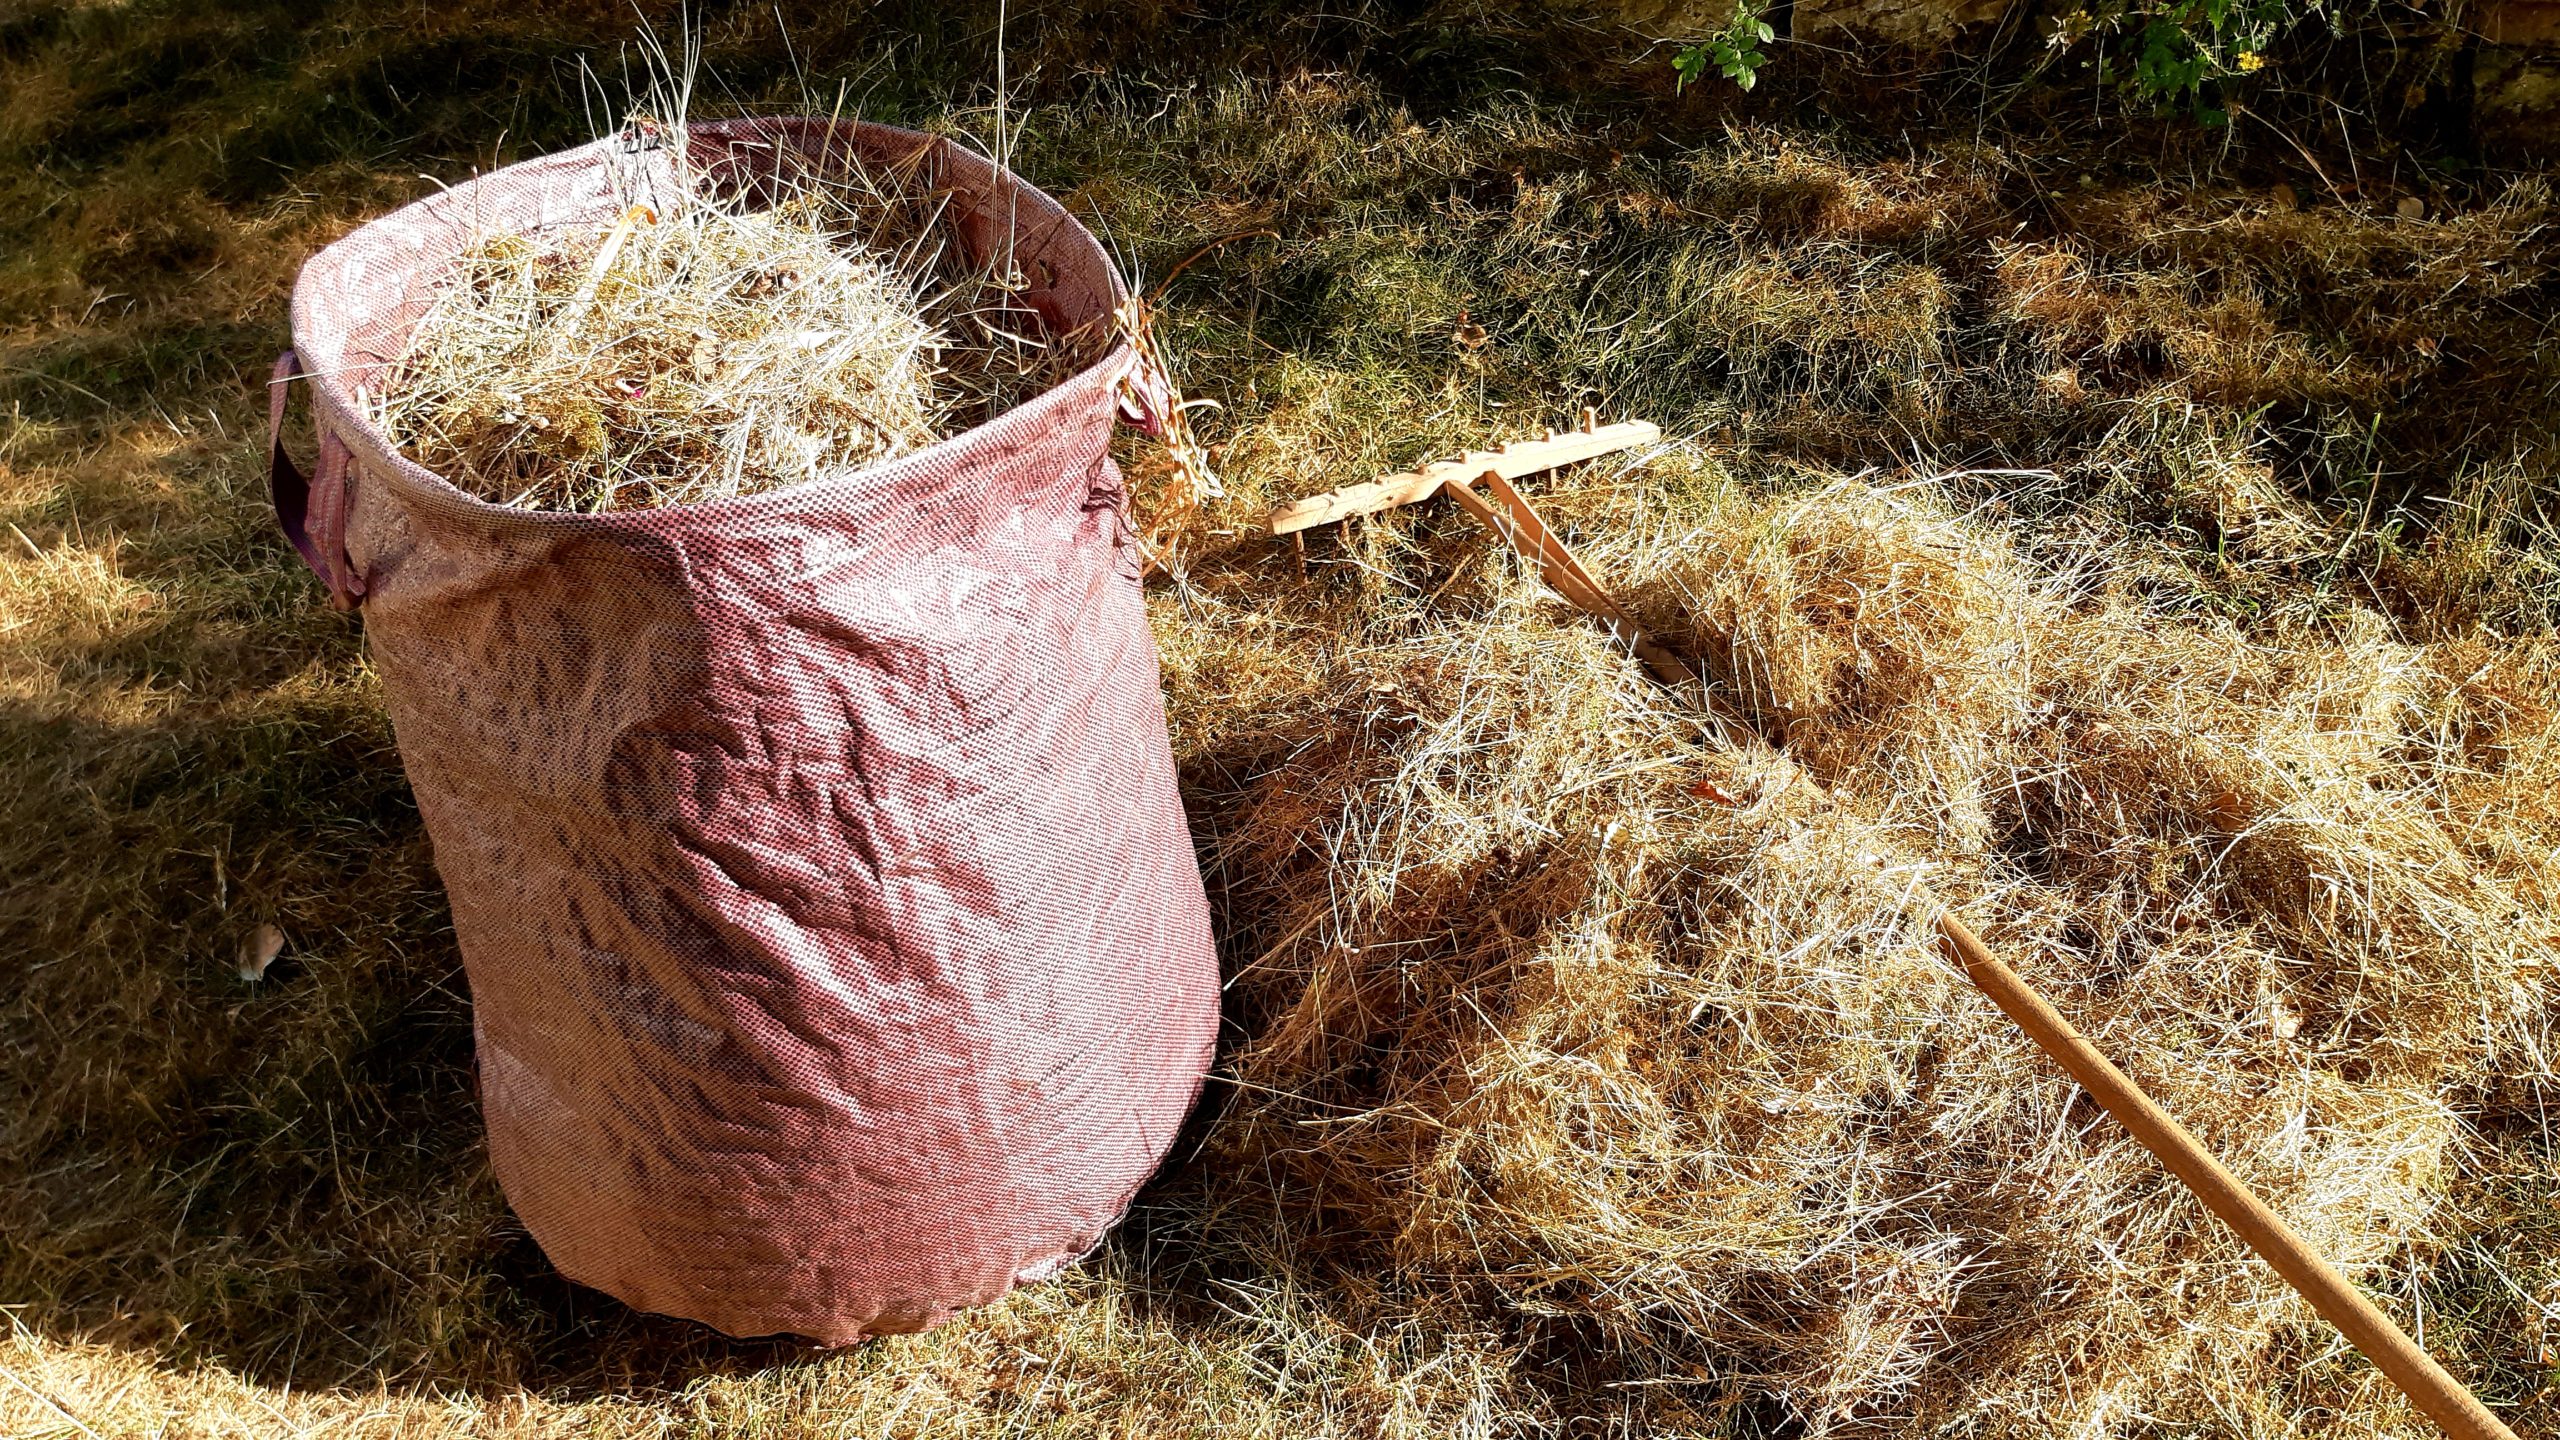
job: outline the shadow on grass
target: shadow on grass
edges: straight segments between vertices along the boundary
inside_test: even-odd
[[[528,1388],[562,1398],[666,1396],[700,1379],[810,1363],[826,1353],[787,1338],[734,1340],[687,1321],[643,1314],[561,1278],[506,1208],[484,1159],[466,984],[422,829],[369,681],[345,669],[275,678],[210,706],[116,715],[77,695],[0,703],[0,767],[19,781],[0,807],[12,884],[0,910],[12,985],[0,1015],[11,1106],[0,1132],[0,1286],[19,1322],[52,1337],[134,1346],[175,1371],[217,1365],[261,1385],[365,1393],[383,1387],[498,1397]],[[1197,1161],[1207,1108],[1173,1147],[1174,1162],[1096,1263],[1126,1275],[1133,1317],[1183,1326],[1219,1321],[1208,1278],[1267,1282],[1270,1259],[1298,1242],[1251,1227],[1280,1224],[1281,1204]],[[100,680],[89,701],[130,692],[137,639],[116,636],[50,650],[57,671]],[[242,948],[268,923],[288,937],[283,955],[255,982],[237,974]],[[154,635],[157,674],[202,670],[196,632]],[[1321,1265],[1285,1277],[1294,1291],[1323,1298],[1332,1284]]]

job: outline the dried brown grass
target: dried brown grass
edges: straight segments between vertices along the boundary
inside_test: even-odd
[[[794,172],[745,196],[722,196],[677,160],[670,184],[630,185],[633,204],[613,225],[537,235],[495,233],[471,244],[423,317],[377,419],[408,454],[485,499],[516,507],[591,512],[643,508],[757,493],[895,458],[987,420],[1056,382],[1091,357],[1091,337],[1051,336],[1036,312],[1015,302],[1004,255],[973,255],[946,221],[947,198],[922,187],[919,165],[852,165],[839,177]]]
[[[2495,1074],[2544,1071],[2553,1049],[2559,831],[2549,653],[2453,679],[2474,657],[2393,640],[2371,615],[2259,633],[2163,615],[2089,567],[2055,572],[2014,556],[1999,529],[1958,519],[1939,486],[1845,483],[1761,499],[1728,487],[1700,513],[1618,486],[1579,506],[1590,560],[1702,657],[1743,726],[1657,689],[1505,560],[1371,536],[1348,544],[1380,613],[1338,636],[1314,626],[1242,648],[1211,642],[1177,662],[1177,695],[1249,669],[1298,734],[1223,810],[1214,864],[1259,940],[1233,991],[1246,1017],[1235,1107],[1211,1142],[1231,1165],[1278,1172],[1334,1226],[1374,1236],[1400,1269],[1593,1336],[1622,1382],[1661,1387],[1656,1414],[1701,1424],[1738,1393],[1772,1394],[1805,1433],[2116,1434],[2250,1407],[2259,1367],[2302,1336],[2308,1313],[1938,957],[1926,927],[1928,893],[1950,896],[2044,989],[2330,1257],[2358,1274],[2429,1239],[2465,1134],[2450,1101]],[[1200,627],[1214,635],[1271,599],[1239,593]],[[1447,610],[1394,596],[1440,591]]]

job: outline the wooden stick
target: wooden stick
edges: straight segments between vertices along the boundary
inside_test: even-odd
[[[1932,918],[1945,952],[1972,982],[2321,1315],[2330,1321],[2452,1440],[2518,1440],[2515,1434],[2236,1178],[2181,1125],[2072,1026],[2042,995],[1990,951],[1963,921],[1941,904]],[[1507,480],[1489,470],[1481,480],[1503,502],[1499,510],[1462,477],[1445,484],[1450,496],[1540,566],[1545,580],[1572,603],[1606,622],[1667,684],[1680,685],[1696,678],[1689,666],[1642,634]]]
[[[2453,1440],[2518,1440],[2514,1433],[2274,1213],[2137,1084],[2111,1062],[2021,976],[1991,953],[1971,928],[1941,903],[1932,918],[1946,956],[2037,1045],[2065,1069],[2099,1104],[2317,1311],[2339,1329],[2406,1397]],[[1815,794],[1831,799],[1816,781]]]
[[[1481,481],[1510,513],[1514,524],[1528,535],[1553,564],[1559,567],[1600,603],[1607,618],[1632,623],[1628,614],[1605,590],[1546,524],[1524,494],[1497,472],[1488,471]]]
[[[1536,549],[1549,583],[1556,586],[1559,575],[1575,584],[1587,598],[1579,606],[1599,619],[1649,668],[1660,682],[1673,688],[1695,681],[1696,674],[1683,660],[1647,635],[1628,612],[1598,583],[1559,537],[1554,534],[1525,496],[1501,476],[1489,472],[1484,482],[1504,504],[1515,528],[1514,545],[1524,533]],[[1570,588],[1557,587],[1571,599]],[[1452,494],[1469,488],[1454,486]]]
[[[1449,481],[1444,488],[1449,497],[1518,552],[1539,566],[1543,580],[1578,609],[1605,619],[1614,617],[1616,607],[1595,586],[1587,585],[1575,567],[1567,567],[1549,555],[1541,539],[1465,481]]]
[[[1430,499],[1449,479],[1470,480],[1491,470],[1512,479],[1660,440],[1660,427],[1639,420],[1597,426],[1595,416],[1590,428],[1515,443],[1490,451],[1470,451],[1458,459],[1443,461],[1277,506],[1266,517],[1267,532],[1275,536]]]
[[[2046,1000],[1988,949],[1962,921],[1941,906],[1934,919],[1946,952],[1976,985],[2166,1167],[2362,1352],[2425,1414],[2453,1440],[2518,1440],[2504,1424],[2214,1158],[2197,1140],[2089,1042]]]
[[[1665,684],[1674,687],[1694,681],[1695,673],[1673,653],[1654,642],[1594,579],[1521,494],[1497,472],[1487,470],[1482,481],[1503,502],[1498,509],[1462,478],[1445,483],[1447,494],[1538,566],[1547,584],[1575,606],[1598,619]]]
[[[602,284],[635,227],[641,223],[654,224],[658,217],[652,208],[644,204],[633,204],[623,212],[602,243],[586,277],[555,325],[548,350],[555,359],[569,347],[577,330],[594,304]]]

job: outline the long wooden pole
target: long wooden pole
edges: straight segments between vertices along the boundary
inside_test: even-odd
[[[2302,1239],[2128,1076],[2115,1066],[2037,991],[1989,950],[1962,920],[1941,905],[1933,919],[1944,950],[1968,978],[2201,1201],[2362,1352],[2452,1440],[2519,1440],[2513,1432]],[[1640,633],[1616,603],[1499,473],[1488,469],[1479,482],[1498,492],[1500,509],[1472,491],[1466,478],[1450,477],[1444,488],[1476,517],[1538,564],[1546,581],[1573,604],[1600,619],[1670,684],[1686,683],[1692,672],[1674,658],[1668,670],[1657,659],[1668,654]]]
[[[2419,1409],[2455,1440],[2518,1440],[2514,1433],[2237,1179],[2180,1124],[2110,1061],[2017,973],[1991,953],[1963,920],[1941,907],[1934,921],[1945,951],[1976,985],[2129,1132],[2378,1367]]]

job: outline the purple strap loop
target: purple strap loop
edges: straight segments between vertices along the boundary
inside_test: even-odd
[[[328,586],[333,607],[342,611],[353,610],[367,589],[344,550],[352,474],[351,457],[346,447],[325,425],[321,427],[319,452],[311,479],[305,477],[286,452],[282,430],[292,381],[302,378],[296,353],[289,349],[279,356],[270,379],[270,491],[280,528],[289,542],[313,572]]]

